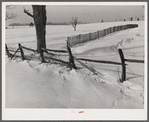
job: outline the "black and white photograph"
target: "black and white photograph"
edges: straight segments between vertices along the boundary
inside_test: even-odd
[[[2,5],[2,35],[3,39],[2,44],[3,50],[2,69],[3,67],[2,95],[3,119],[8,120],[12,119],[13,120],[21,119],[28,120],[30,115],[32,120],[40,119],[43,120],[64,120],[71,119],[93,120],[120,119],[121,116],[124,121],[129,115],[128,119],[146,120],[147,116],[147,45],[147,2],[3,2]]]

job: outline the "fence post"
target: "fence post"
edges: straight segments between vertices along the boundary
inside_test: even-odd
[[[107,30],[107,36],[109,33],[109,27]]]
[[[77,69],[74,63],[74,59],[70,48],[67,40],[67,48],[69,55],[69,63],[70,69],[75,68],[73,69]]]
[[[113,32],[115,32],[115,25],[113,28]]]
[[[107,29],[102,30],[104,31],[104,35],[102,36],[106,36],[107,35],[106,30]]]
[[[10,54],[6,43],[5,45],[6,51],[8,57],[9,59]]]
[[[113,27],[111,27],[111,33],[113,33]]]
[[[22,60],[24,61],[25,60],[24,56],[24,52],[23,51],[20,43],[18,44],[21,55]]]
[[[79,46],[82,42],[81,41],[81,35],[79,33]]]
[[[110,33],[114,32],[112,31],[112,27],[110,27]]]
[[[89,41],[91,41],[91,33],[89,33]]]
[[[120,30],[122,30],[122,24],[120,27]]]
[[[109,35],[111,32],[111,26],[109,29]]]
[[[99,32],[98,30],[97,33],[98,37],[96,38],[99,38],[100,37]]]
[[[68,44],[69,43],[72,47],[73,45],[73,39],[72,41],[71,37],[67,37]],[[70,44],[70,43],[71,43],[72,44]]]
[[[118,49],[119,54],[121,59],[122,67],[122,77],[121,82],[124,82],[126,79],[126,72],[125,61],[123,53],[121,49]]]

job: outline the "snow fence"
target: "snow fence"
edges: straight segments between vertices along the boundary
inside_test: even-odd
[[[119,31],[128,29],[133,28],[135,28],[139,26],[136,24],[128,24],[126,25],[116,26],[112,27],[102,30],[100,30],[96,32],[84,34],[80,34],[72,37],[67,37],[67,40],[70,46],[72,46],[86,42],[100,38],[112,33]]]

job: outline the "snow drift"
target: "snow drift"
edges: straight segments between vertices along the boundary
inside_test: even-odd
[[[73,70],[71,71],[67,68],[63,66],[44,64],[39,64],[35,62],[31,62],[25,61],[18,62],[9,60],[7,60],[6,67],[7,73],[12,75],[7,75],[6,80],[6,107],[21,108],[79,108],[137,108],[142,108],[143,102],[142,104],[143,98],[143,88],[136,84],[130,83],[132,82],[127,81],[122,84],[118,83],[116,78],[111,75],[113,74],[106,73],[102,76],[89,76],[86,74],[82,74],[82,72]]]
[[[5,104],[7,108],[115,108],[144,108],[144,64],[126,63],[128,64],[127,71],[127,79],[124,83],[120,83],[119,80],[121,73],[121,66],[117,66],[113,65],[92,63],[86,62],[88,66],[92,67],[103,75],[94,75],[76,62],[78,70],[71,70],[67,67],[59,64],[41,64],[37,61],[22,61],[19,59],[11,60],[6,57],[6,104]],[[115,61],[120,62],[120,59],[118,54],[117,49],[121,48],[124,52],[124,54],[127,58],[134,59],[144,59],[144,27],[143,22],[135,22],[140,25],[138,28],[122,31],[118,33],[111,34],[106,37],[77,46],[72,48],[73,54],[77,57],[85,57],[93,59],[98,59]],[[57,42],[56,40],[48,42],[48,47],[52,47],[52,44],[55,44],[54,48],[65,48],[66,41],[60,39],[67,38],[67,34],[72,35],[77,32],[68,32],[61,33],[63,32],[51,30],[52,35],[47,34],[47,38],[52,37],[57,38]],[[11,30],[8,30],[7,35],[6,41],[11,47],[15,47],[15,44],[24,39],[31,40],[22,44],[26,45],[30,44],[31,48],[36,46],[32,43],[33,38],[28,36],[26,39],[26,33],[22,33],[17,35],[13,35],[14,37],[8,35]],[[97,26],[101,25],[101,28],[105,28],[116,25],[118,25],[121,23],[109,23],[107,24],[95,24],[81,25],[83,28],[79,29],[78,27],[78,32],[84,32],[91,31],[94,25],[95,29],[97,29]],[[15,32],[19,30],[17,29],[11,32]],[[29,29],[32,34],[33,30]],[[133,23],[131,22],[123,22],[126,23]]]

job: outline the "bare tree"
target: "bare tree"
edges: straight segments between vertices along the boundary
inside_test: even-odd
[[[37,52],[40,53],[41,53],[41,48],[46,48],[46,37],[45,39],[46,31],[46,19],[47,21],[46,12],[46,6],[44,5],[32,5],[33,10],[33,14],[29,13],[29,11],[24,8],[24,13],[26,13],[26,14],[34,19],[34,22],[36,30],[37,44]]]
[[[9,9],[13,9],[17,6],[11,5],[6,5],[6,15],[5,20],[7,21],[9,19],[13,19],[17,17],[18,16],[14,13],[9,11],[11,10]]]
[[[137,21],[139,21],[140,20],[138,16]]]
[[[76,27],[78,23],[78,21],[77,17],[73,18],[72,16],[72,20],[71,23],[74,28],[74,31],[76,31]]]
[[[133,17],[131,17],[130,20],[133,21]]]

